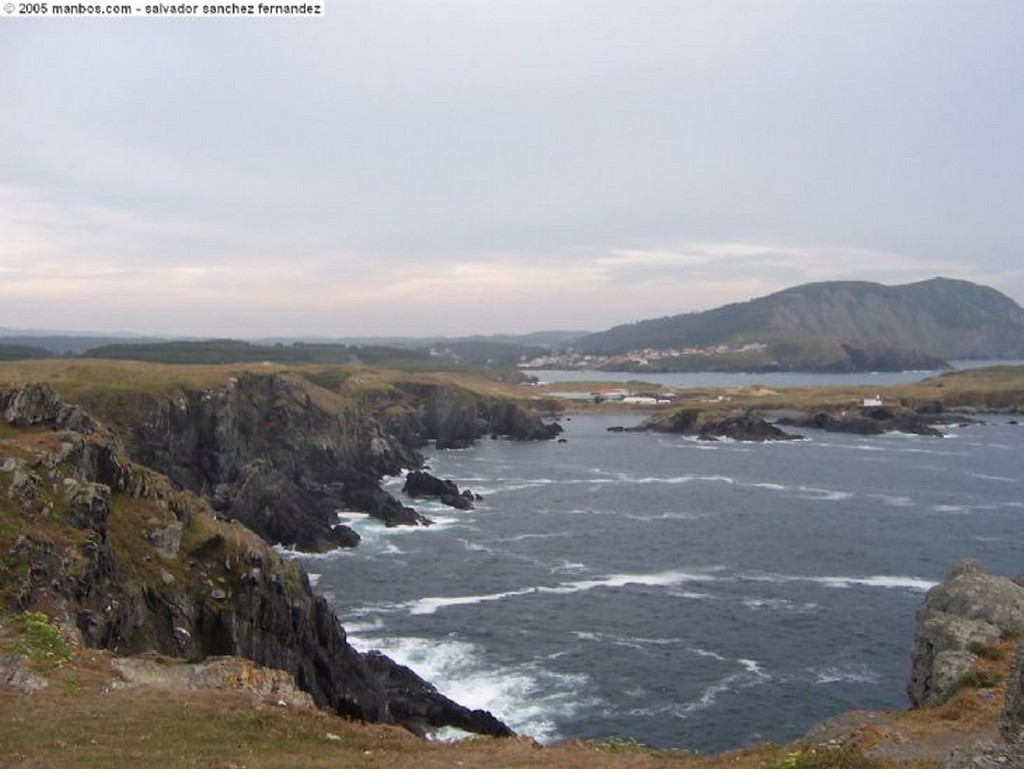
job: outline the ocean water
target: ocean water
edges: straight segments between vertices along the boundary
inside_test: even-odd
[[[824,717],[853,708],[905,707],[915,609],[956,560],[967,557],[1008,576],[1023,570],[1024,498],[1020,458],[1024,452],[1024,428],[997,416],[984,425],[953,427],[944,439],[897,434],[869,437],[809,432],[806,441],[767,444],[705,443],[683,437],[606,431],[638,416],[576,416],[564,421],[566,443],[487,440],[468,450],[429,453],[430,469],[484,496],[474,511],[456,512],[433,503],[414,505],[438,523],[430,528],[390,529],[357,514],[346,517],[365,539],[355,550],[302,558],[360,650],[380,648],[468,706],[488,708],[518,731],[549,743],[568,738],[632,737],[651,746],[718,751],[765,740],[790,740]]]
[[[637,380],[669,387],[744,387],[757,385],[773,387],[814,387],[839,385],[852,386],[885,386],[912,383],[943,374],[943,370],[904,371],[896,372],[811,373],[801,372],[763,372],[759,373],[737,372],[611,372],[587,370],[540,369],[523,371],[538,378],[542,383],[595,381],[624,382]],[[1005,360],[956,360],[949,362],[954,370],[968,369],[999,365],[1024,365],[1024,361],[1009,359]]]

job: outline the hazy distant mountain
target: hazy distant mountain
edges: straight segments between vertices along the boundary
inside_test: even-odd
[[[896,287],[868,282],[822,282],[802,285],[763,297],[706,311],[637,322],[580,338],[574,344],[575,349],[587,352],[618,353],[640,349],[703,348],[721,344],[736,345],[754,342],[775,343],[785,340],[804,339],[830,340],[871,348],[910,350],[945,359],[992,358],[1024,358],[1024,310],[1010,298],[991,288],[959,280],[937,278]]]
[[[125,343],[155,343],[168,340],[164,338],[125,334],[115,335],[89,334],[76,334],[68,332],[29,331],[16,329],[0,328],[0,344],[9,345],[25,345],[41,349],[52,355],[79,355],[92,348],[103,345]]]

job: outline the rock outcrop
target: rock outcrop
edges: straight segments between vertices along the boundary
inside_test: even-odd
[[[465,510],[472,509],[477,498],[470,489],[460,490],[457,484],[449,479],[441,479],[423,470],[413,470],[407,474],[402,491],[408,496],[414,498],[436,498],[442,503],[456,509]]]
[[[1008,579],[986,573],[970,560],[956,564],[945,582],[929,591],[917,617],[908,694],[914,706],[936,705],[945,700],[961,680],[972,672],[982,650],[1003,638],[1024,635],[1024,588]]]
[[[130,426],[128,449],[135,459],[166,474],[174,483],[205,497],[222,517],[239,520],[271,542],[279,542],[306,550],[321,551],[359,542],[356,533],[337,523],[336,511],[353,507],[391,522],[422,522],[404,512],[397,500],[380,500],[379,478],[420,462],[414,451],[384,430],[371,414],[340,400],[334,401],[303,380],[280,374],[242,373],[222,388],[183,390],[156,402],[142,418]],[[368,499],[374,503],[365,509],[359,506]]]
[[[941,764],[940,769],[1006,769],[1010,767],[1024,767],[1024,646],[1018,646],[1005,687],[1004,704],[999,726],[1001,741],[987,741],[961,747],[953,751]]]
[[[1024,746],[1017,744],[1010,744],[991,742],[983,742],[955,749],[942,763],[938,769],[1017,769],[1024,766]]]
[[[908,409],[879,406],[833,413],[823,411],[810,414],[788,415],[778,420],[780,425],[819,429],[831,432],[840,432],[864,435],[876,435],[892,432],[899,432],[936,437],[942,437],[943,433],[932,425],[927,412],[916,412]]]
[[[117,430],[132,458],[167,475],[175,484],[205,497],[221,518],[238,520],[268,540],[312,552],[358,544],[358,534],[338,522],[336,511],[346,509],[367,513],[390,525],[428,525],[430,521],[380,488],[381,478],[423,464],[418,449],[433,439],[440,448],[465,446],[491,433],[519,440],[551,439],[562,429],[513,402],[487,397],[456,386],[406,382],[365,390],[335,392],[296,374],[245,372],[219,386],[175,389],[157,397],[134,393],[118,399],[87,394],[80,397],[89,410]],[[135,399],[127,409],[125,399]]]
[[[53,606],[65,623],[77,627],[85,644],[128,656],[149,650],[190,661],[225,655],[242,656],[262,666],[285,671],[318,704],[366,721],[397,722],[385,680],[347,641],[345,632],[322,596],[314,595],[299,563],[282,559],[262,539],[238,523],[216,521],[207,503],[194,494],[176,489],[164,476],[129,460],[117,437],[83,413],[64,407],[47,387],[31,386],[0,394],[5,422],[31,429],[4,433],[0,441],[0,508],[6,525],[0,532],[0,611]],[[407,688],[396,702],[404,722],[415,728],[419,714],[429,714],[429,725],[456,723],[460,728],[495,733],[493,716],[481,714],[475,719],[453,704],[447,711],[433,694],[421,704],[417,693],[431,688],[409,671]],[[235,426],[239,436],[252,437],[244,425]]]
[[[367,662],[383,683],[392,713],[396,720],[414,731],[422,729],[424,725],[436,727],[448,726],[497,737],[507,737],[515,735],[506,725],[484,710],[472,710],[458,704],[441,694],[430,684],[424,681],[409,668],[395,662],[380,652],[371,652],[366,655]]]
[[[683,408],[653,417],[634,429],[641,431],[645,430],[695,436],[701,440],[714,441],[724,438],[740,441],[758,442],[800,439],[802,436],[787,433],[769,422],[756,412],[747,410],[742,410],[724,415],[719,415],[696,408]]]
[[[465,448],[484,436],[498,436],[518,440],[546,440],[554,438],[564,429],[558,423],[546,423],[535,414],[510,401],[482,396],[456,386],[406,382],[397,384],[400,390],[410,396],[414,405],[412,414],[404,414],[404,424],[395,428],[405,434],[410,443],[433,441],[438,449]]]

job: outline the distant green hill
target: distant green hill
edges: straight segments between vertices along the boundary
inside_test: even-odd
[[[100,346],[85,351],[81,357],[118,360],[130,360],[159,363],[187,364],[257,363],[265,361],[284,364],[314,363],[323,364],[341,364],[359,362],[372,365],[395,364],[400,362],[427,361],[430,355],[421,350],[406,350],[384,347],[351,347],[341,344],[308,344],[304,343],[259,345],[240,340],[224,339],[197,340],[148,343],[123,343]]]
[[[0,339],[0,361],[17,360],[36,359],[52,357],[52,353],[48,350],[41,347],[21,344],[12,344],[6,343],[6,340]]]
[[[766,343],[771,351],[781,345],[800,348],[810,345],[845,346],[868,350],[909,351],[945,359],[1024,358],[1024,309],[999,291],[965,281],[936,278],[921,282],[892,287],[870,282],[822,282],[802,285],[763,297],[706,311],[632,323],[583,337],[574,343],[575,350],[593,353],[619,353],[646,348],[665,349]]]

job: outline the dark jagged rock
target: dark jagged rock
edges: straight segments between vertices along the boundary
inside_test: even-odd
[[[388,492],[376,487],[367,487],[351,492],[348,496],[348,505],[354,509],[368,514],[383,521],[389,527],[404,525],[412,525],[427,526],[432,524],[431,520],[417,512],[413,508],[403,505]]]
[[[800,439],[801,436],[787,433],[767,421],[754,411],[741,411],[722,416],[712,416],[700,409],[684,408],[655,417],[630,430],[663,432],[695,436],[702,440],[714,441],[724,437],[739,441],[759,442]]]
[[[398,387],[412,396],[416,404],[415,418],[407,421],[402,427],[410,444],[423,443],[432,439],[438,449],[454,449],[467,448],[484,436],[506,437],[515,440],[548,440],[556,437],[564,429],[557,423],[546,423],[538,416],[513,402],[484,397],[458,387],[418,383],[401,383]]]
[[[838,413],[820,412],[802,415],[790,415],[780,419],[779,424],[804,428],[820,429],[831,432],[840,432],[864,435],[878,435],[890,432],[900,432],[941,438],[944,434],[930,424],[932,414],[928,411],[916,412],[905,409],[894,409],[882,406]]]
[[[353,530],[338,524],[336,511],[344,509],[363,511],[392,525],[422,525],[428,521],[380,490],[380,479],[423,464],[417,449],[434,439],[441,448],[463,447],[491,432],[522,441],[555,437],[562,427],[548,424],[518,404],[480,395],[456,386],[406,383],[359,401],[327,391],[304,378],[285,374],[247,372],[232,378],[225,387],[182,389],[160,398],[138,394],[133,405],[133,417],[125,420],[119,402],[101,398],[82,401],[99,416],[118,427],[131,457],[166,474],[173,482],[206,498],[222,518],[239,520],[269,541],[304,550],[321,551],[355,544],[360,540]],[[43,410],[50,414],[56,408],[51,401]]]
[[[415,724],[419,721],[493,733],[511,733],[492,717],[484,718],[440,696],[425,682],[398,687],[384,660],[376,659],[377,670],[347,642],[346,634],[324,598],[314,594],[299,562],[285,560],[243,525],[216,521],[208,504],[195,495],[175,489],[166,477],[127,460],[115,437],[91,419],[89,435],[62,429],[64,409],[50,409],[55,399],[44,393],[0,393],[0,403],[18,402],[19,423],[56,429],[52,441],[19,444],[7,435],[0,445],[7,523],[20,526],[23,533],[0,532],[4,602],[0,611],[30,609],[43,605],[62,613],[62,620],[77,627],[85,644],[125,655],[151,651],[191,661],[233,654],[288,673],[318,704],[365,721]],[[39,490],[54,489],[52,498]],[[401,716],[392,711],[392,698]]]
[[[707,421],[700,429],[699,436],[701,440],[716,440],[723,437],[739,441],[760,442],[801,439],[802,436],[787,433],[764,419],[747,412],[739,415],[732,415],[720,420]]]
[[[475,495],[469,490],[460,490],[456,483],[448,479],[440,479],[425,471],[415,470],[408,473],[402,490],[407,495],[413,498],[436,498],[442,503],[451,507],[462,510],[472,509],[475,501]]]
[[[978,659],[977,649],[996,642],[1007,633],[1024,634],[1024,588],[1005,578],[986,573],[971,561],[963,561],[956,564],[944,583],[930,590],[917,614],[908,696],[914,706],[936,705],[945,700],[958,682],[972,671]]]
[[[396,720],[414,732],[423,733],[425,727],[452,726],[466,731],[498,737],[514,736],[512,730],[488,711],[478,709],[472,710],[456,703],[438,692],[434,686],[425,681],[408,668],[399,664],[377,651],[372,651],[364,655],[368,665],[383,683],[391,712]]]
[[[0,413],[8,424],[19,427],[38,425],[44,425],[63,430],[73,430],[85,434],[96,431],[96,423],[81,407],[62,402],[55,391],[48,385],[32,383],[23,387],[11,389],[0,395]]]
[[[337,524],[336,511],[347,508],[363,511],[393,525],[424,522],[379,489],[379,478],[420,462],[413,450],[385,431],[373,417],[353,407],[330,412],[309,395],[306,384],[282,375],[245,373],[234,379],[227,388],[216,390],[189,390],[157,403],[146,417],[132,428],[130,449],[136,459],[167,474],[174,482],[207,498],[223,517],[239,520],[269,540],[304,550],[321,551],[355,544],[360,540],[353,530]]]

